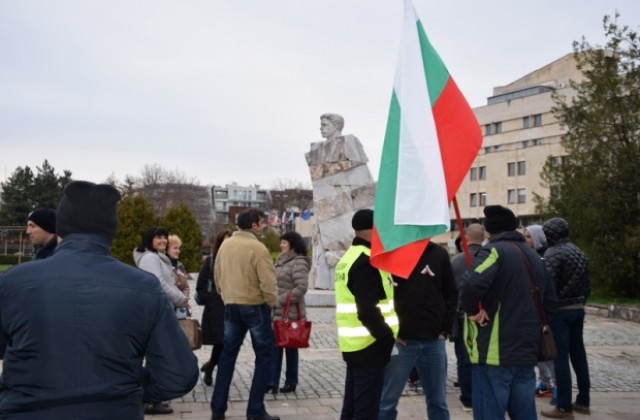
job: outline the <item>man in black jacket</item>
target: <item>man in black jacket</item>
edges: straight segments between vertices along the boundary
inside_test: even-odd
[[[351,245],[337,264],[335,280],[336,320],[338,331],[338,343],[347,366],[346,373],[344,399],[340,420],[361,419],[377,419],[379,402],[384,378],[385,367],[389,360],[394,343],[394,331],[397,332],[397,318],[393,309],[393,288],[390,276],[376,269],[370,262],[370,252],[373,222],[373,211],[369,209],[362,209],[353,214],[352,225],[356,235]]]
[[[458,291],[447,250],[435,244],[429,243],[412,272],[407,279],[395,278],[394,302],[399,321],[399,332],[391,359],[385,370],[385,379],[380,407],[380,420],[396,419],[397,413],[397,405],[412,368],[416,367],[424,390],[427,404],[427,412],[429,420],[450,419],[446,398],[446,340],[451,332],[458,304]]]
[[[569,240],[569,225],[563,218],[552,218],[543,225],[543,230],[549,246],[544,255],[544,260],[558,295],[559,309],[550,323],[556,343],[558,353],[554,363],[557,387],[557,407],[540,412],[544,417],[566,419],[573,418],[573,411],[585,414],[590,414],[590,382],[587,358],[583,340],[583,330],[585,314],[584,307],[590,291],[587,258],[581,250]],[[572,403],[572,381],[569,363],[569,356],[576,375],[578,390],[576,401]]]
[[[67,185],[58,208],[57,234],[64,239],[50,258],[17,265],[0,276],[0,335],[9,339],[0,346],[0,352],[6,348],[0,385],[0,419],[120,419],[143,420],[143,401],[164,401],[179,397],[190,391],[198,380],[197,361],[168,301],[155,276],[114,259],[108,251],[117,226],[116,205],[121,195],[114,187],[76,180]]]
[[[53,253],[57,245],[56,224],[56,213],[54,209],[46,208],[40,208],[33,211],[28,215],[26,233],[35,249],[34,260],[42,259],[50,257]]]
[[[472,366],[472,393],[474,418],[483,419],[504,418],[506,412],[513,418],[528,420],[537,418],[534,394],[535,384],[534,366],[537,362],[541,322],[531,290],[532,281],[540,292],[543,307],[548,316],[555,310],[556,298],[549,277],[539,256],[525,244],[524,236],[515,230],[518,224],[516,217],[510,209],[497,205],[484,207],[485,220],[484,225],[490,240],[478,253],[474,259],[472,269],[466,272],[460,287],[461,304],[470,321],[465,324],[465,343]]]

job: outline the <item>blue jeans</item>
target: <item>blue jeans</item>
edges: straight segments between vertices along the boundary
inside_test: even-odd
[[[265,304],[257,305],[246,305],[231,304],[225,305],[224,314],[224,335],[223,348],[218,367],[213,395],[211,401],[212,414],[222,414],[226,412],[230,385],[233,377],[236,360],[247,331],[249,331],[255,356],[255,362],[254,373],[247,408],[247,415],[264,415],[266,411],[264,404],[264,396],[267,384],[271,377],[271,362],[273,350],[274,337],[271,322],[271,315],[269,307]]]
[[[534,392],[535,388],[535,375],[534,366],[524,367],[504,367],[473,364],[472,369],[472,386],[473,416],[474,420],[491,420],[504,419],[507,412],[512,420],[536,420],[537,418]]]
[[[357,366],[347,363],[344,398],[340,420],[367,420],[376,419],[378,416],[379,403],[384,379],[384,367],[380,366]]]
[[[557,391],[557,407],[566,411],[572,411],[572,382],[569,359],[575,372],[578,390],[576,398],[576,403],[583,406],[590,406],[590,381],[588,364],[583,339],[583,332],[585,313],[583,308],[575,309],[561,309],[556,312],[550,323],[555,340],[558,353],[554,363]]]
[[[397,416],[396,406],[403,391],[412,368],[416,366],[425,395],[427,408],[427,415],[430,420],[449,420],[450,416],[447,405],[446,396],[447,361],[445,346],[445,340],[435,339],[433,340],[407,340],[406,345],[395,344],[399,354],[391,356],[390,360],[385,369],[385,378],[380,406],[379,420],[394,420]]]
[[[297,386],[298,382],[298,370],[299,356],[298,349],[292,348],[288,348],[286,349],[275,347],[274,351],[274,355],[272,363],[272,379],[269,384],[271,386],[279,387],[279,385],[282,367],[283,355],[286,357],[286,362],[285,385]]]
[[[456,357],[457,375],[457,379],[460,390],[460,398],[461,403],[468,407],[472,407],[471,375],[471,363],[465,360],[466,355],[466,351],[463,334],[464,320],[464,314],[458,314],[459,319],[458,326],[458,335],[454,343],[454,348]]]

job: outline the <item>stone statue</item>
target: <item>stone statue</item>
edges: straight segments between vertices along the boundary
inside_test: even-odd
[[[375,192],[375,185],[367,164],[368,160],[359,139],[352,135],[341,135],[345,120],[338,114],[324,114],[320,117],[321,123],[320,129],[322,137],[327,141],[311,143],[310,151],[305,155],[312,179],[316,224],[312,238],[313,250],[313,261],[309,279],[310,288],[333,289],[336,264],[350,245],[353,237],[351,226],[351,219],[354,212],[360,209],[373,207]]]

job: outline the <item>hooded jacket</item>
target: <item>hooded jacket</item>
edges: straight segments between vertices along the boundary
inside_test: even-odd
[[[109,241],[101,235],[74,233],[66,236],[52,257],[15,266],[0,276],[0,334],[7,338],[2,375],[0,379],[0,419],[126,419],[143,420],[143,401],[164,401],[179,397],[190,391],[199,379],[197,361],[156,278],[150,274],[118,261],[109,255]]]
[[[544,260],[557,294],[560,307],[578,304],[584,305],[590,293],[590,284],[588,272],[588,260],[584,253],[574,244],[569,239],[569,224],[562,218],[552,218],[543,225],[543,230],[547,239],[548,247],[544,254]]]

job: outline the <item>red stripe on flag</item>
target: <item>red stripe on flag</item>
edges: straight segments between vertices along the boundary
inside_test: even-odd
[[[475,115],[453,79],[450,76],[448,81],[437,101],[432,108],[440,146],[449,202],[453,199],[482,145],[482,137],[481,130]]]
[[[372,233],[371,252],[371,264],[380,269],[392,273],[392,274],[405,279],[411,274],[424,250],[429,243],[429,239],[420,240],[409,244],[388,252],[384,252],[382,244],[374,225]]]

